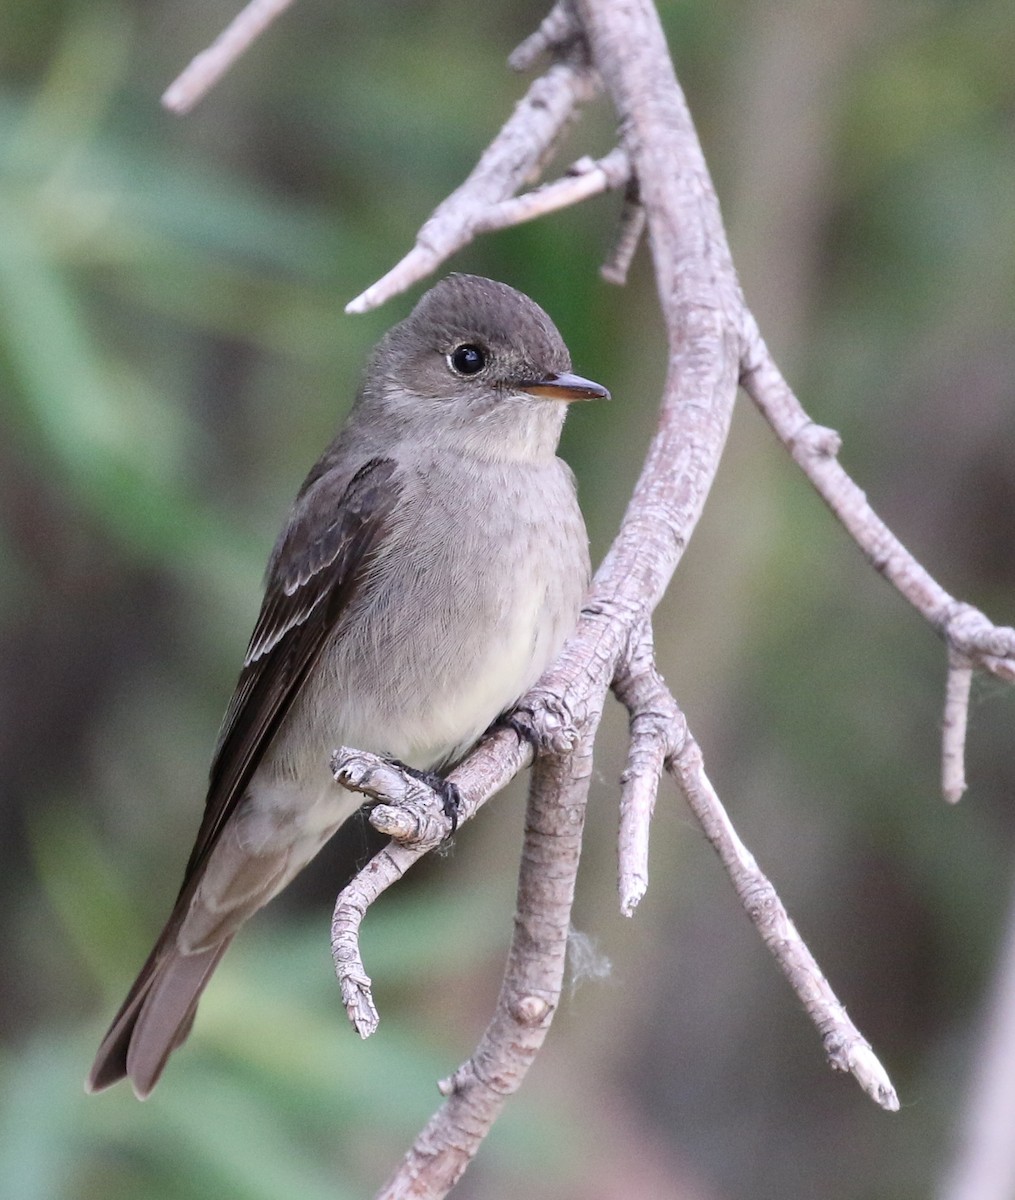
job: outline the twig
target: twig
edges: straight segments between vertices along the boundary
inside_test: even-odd
[[[971,663],[962,655],[952,651],[949,657],[945,702],[942,724],[942,787],[944,798],[950,803],[958,803],[967,788],[965,774],[965,749],[969,702],[973,671]]]
[[[982,612],[950,595],[910,553],[873,510],[864,493],[837,462],[841,441],[837,432],[813,424],[774,363],[749,312],[744,315],[748,335],[741,382],[808,479],[863,552],[868,560],[938,632],[947,645],[949,666],[942,729],[942,788],[946,800],[955,804],[965,791],[964,753],[972,672],[975,666],[1009,682],[1015,679],[1015,628],[995,626]]]
[[[251,0],[210,46],[196,56],[166,90],[161,98],[163,106],[179,115],[188,113],[262,33],[292,4],[293,0]]]
[[[650,823],[657,796],[660,777],[667,759],[679,750],[686,732],[686,722],[655,667],[651,625],[646,621],[633,640],[633,647],[622,663],[613,684],[614,694],[630,713],[630,738],[625,769],[621,776],[620,822],[618,844],[618,887],[622,914],[631,917],[647,890]]]
[[[439,206],[419,230],[415,245],[395,267],[345,306],[348,313],[362,313],[377,306],[424,278],[476,235],[478,223],[494,205],[500,204],[537,176],[576,106],[591,99],[597,91],[595,76],[586,66],[570,62],[558,62],[533,82],[522,101],[483,154],[469,177]]]
[[[619,225],[612,250],[599,272],[604,280],[617,286],[626,284],[628,272],[646,227],[646,215],[638,193],[637,180],[631,179],[628,183],[624,203],[620,214]]]
[[[991,673],[1010,680],[1015,669],[1015,628],[995,626],[981,611],[952,597],[922,566],[876,514],[864,494],[837,461],[840,442],[837,432],[813,424],[775,365],[750,314],[745,312],[744,319],[748,334],[741,383],[829,508],[845,527],[873,567],[888,579],[943,637],[951,649]]]
[[[681,750],[666,763],[709,841],[718,853],[749,916],[821,1034],[827,1057],[834,1069],[851,1072],[866,1092],[882,1107],[896,1112],[900,1105],[890,1079],[868,1043],[852,1023],[793,924],[774,889],[740,839],[704,771],[700,747],[688,731]]]
[[[508,64],[511,69],[520,72],[531,69],[542,54],[563,48],[570,42],[581,37],[582,31],[569,4],[557,0],[536,31],[520,43],[509,57]]]
[[[830,1064],[836,1069],[850,1071],[869,1095],[884,1108],[895,1112],[900,1104],[887,1074],[868,1043],[852,1023],[793,924],[775,890],[737,834],[706,773],[700,747],[688,729],[684,715],[655,667],[650,633],[644,626],[632,643],[613,688],[631,714],[631,739],[624,779],[620,844],[622,912],[630,916],[647,885],[648,824],[655,798],[659,769],[663,764],[676,781],[701,828],[719,856],[744,907],[820,1033]]]
[[[469,230],[469,241],[478,234],[495,231],[530,221],[583,201],[603,192],[624,186],[629,178],[629,163],[624,149],[616,148],[598,161],[586,156],[576,161],[561,178],[519,196],[504,200],[476,216]]]

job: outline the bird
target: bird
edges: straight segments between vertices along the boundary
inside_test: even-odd
[[[577,622],[590,575],[588,539],[571,470],[556,453],[569,402],[610,397],[605,387],[573,373],[570,354],[552,320],[534,300],[504,283],[462,273],[440,280],[376,345],[345,423],[303,482],[269,559],[260,610],[212,758],[203,817],[171,915],[100,1045],[85,1087],[95,1093],[127,1077],[140,1100],[150,1095],[172,1053],[190,1033],[200,996],[239,927],[285,887],[344,824],[361,803],[331,777],[329,757],[341,745],[374,752],[439,780],[522,697],[554,660]]]

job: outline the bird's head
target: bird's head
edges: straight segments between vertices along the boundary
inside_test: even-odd
[[[570,354],[554,324],[540,306],[520,292],[504,284],[476,276],[455,273],[428,290],[405,320],[393,328],[377,347],[368,370],[364,392],[372,406],[379,406],[393,431],[425,428],[429,437],[463,451],[492,459],[534,461],[554,454],[569,401],[609,397],[606,388],[572,373]]]

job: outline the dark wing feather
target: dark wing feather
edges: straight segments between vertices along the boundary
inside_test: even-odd
[[[332,477],[325,473],[308,492],[273,556],[261,610],[250,640],[244,666],[225,717],[211,769],[205,813],[187,869],[187,880],[203,861],[238,801],[359,581],[362,565],[374,549],[401,491],[394,480],[395,464],[389,459],[370,459],[353,477],[342,494],[329,497]]]
[[[318,471],[305,486],[294,517],[276,549],[269,568],[265,596],[238,685],[226,715],[212,767],[205,812],[177,902],[168,921],[99,1048],[87,1086],[96,1091],[129,1074],[139,1097],[149,1094],[172,1051],[187,1036],[200,994],[232,937],[190,956],[176,949],[176,935],[200,879],[205,860],[246,789],[252,775],[362,575],[363,564],[375,550],[400,491],[394,479],[395,463],[385,459],[370,459],[343,489],[333,474]]]

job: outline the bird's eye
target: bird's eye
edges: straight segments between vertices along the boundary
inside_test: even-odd
[[[449,355],[447,360],[452,370],[457,374],[464,376],[471,376],[477,374],[487,365],[487,352],[481,347],[471,342],[457,346]]]

